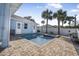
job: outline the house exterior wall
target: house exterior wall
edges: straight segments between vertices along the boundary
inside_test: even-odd
[[[12,19],[11,18],[11,23],[10,28],[13,30],[15,30],[16,26],[16,21]]]
[[[15,34],[21,34],[22,32],[22,22],[16,21],[16,23],[15,27],[16,25],[15,30]],[[20,24],[20,26],[17,25]],[[18,27],[19,27],[19,28],[18,29]]]
[[[37,29],[36,28],[37,27],[35,23],[28,21],[29,22],[25,22],[27,25],[27,29],[24,29],[24,23],[22,25],[22,33],[25,33],[23,34],[28,33],[36,33]],[[34,28],[35,27],[35,30]]]
[[[27,29],[24,29],[24,22],[22,25],[22,33],[25,33],[23,34],[28,33],[33,33],[33,25],[35,25],[30,22],[26,22],[27,26]]]
[[[1,3],[0,6],[0,39],[2,44],[1,45],[2,48],[4,48],[8,47],[9,43],[7,42],[9,42],[10,34],[10,23],[11,15],[10,8],[10,4],[6,3]]]
[[[11,15],[14,14],[14,13],[18,8],[20,4],[15,3],[17,4],[11,3],[13,4],[5,3],[0,3],[0,39],[1,43],[0,41],[0,47],[5,48],[9,46],[10,32],[10,23]]]
[[[21,34],[34,33],[38,32],[37,31],[37,24],[34,22],[20,17],[12,17],[11,22],[11,30],[15,30],[15,33],[18,34],[16,31],[18,31],[17,24],[18,23],[22,24],[21,25],[21,28],[20,27],[19,32],[21,30]],[[24,24],[27,24],[27,29],[24,28]]]

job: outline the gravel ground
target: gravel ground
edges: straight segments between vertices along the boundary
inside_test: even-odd
[[[3,56],[77,56],[78,55],[71,41],[65,40],[68,38],[62,37],[58,38],[54,38],[56,39],[52,40],[44,45],[39,47],[40,46],[38,46],[32,42],[31,42],[27,40],[21,40],[23,39],[18,40],[10,41],[10,47],[7,48],[0,52],[0,55]]]

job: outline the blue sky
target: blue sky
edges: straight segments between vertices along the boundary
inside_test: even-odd
[[[41,17],[41,13],[45,10],[48,9],[52,11],[53,12],[55,12],[60,9],[66,10],[68,15],[75,16],[73,15],[77,14],[77,22],[79,18],[79,4],[75,3],[63,3],[61,4],[57,3],[59,4],[53,3],[24,3],[26,4],[22,4],[18,10],[16,11],[15,15],[22,16],[23,17],[28,16],[32,16],[32,17],[38,24],[42,25],[41,22],[43,20],[45,20]],[[52,21],[49,21],[49,24],[52,25],[57,25],[57,20],[56,19],[52,19]]]

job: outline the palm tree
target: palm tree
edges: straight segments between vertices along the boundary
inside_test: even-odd
[[[42,24],[46,23],[44,22],[46,21],[41,21]]]
[[[43,24],[44,26],[45,21],[44,20],[40,22]],[[43,25],[42,27],[42,32],[43,30]]]
[[[76,18],[72,16],[67,16],[66,19],[68,22],[70,28],[70,25],[73,20],[74,19]]]
[[[67,12],[65,11],[63,12],[62,10],[62,16],[60,21],[62,22],[62,26],[63,28],[63,24],[66,23],[65,19],[66,21]]]
[[[76,16],[78,15],[75,15],[74,20],[75,20],[74,22],[75,24],[74,25],[76,28]]]
[[[49,11],[48,9],[42,12],[42,18],[46,19],[46,33],[48,33],[48,20],[52,20],[52,11],[51,10]]]
[[[57,18],[58,24],[58,35],[60,35],[60,21],[62,21],[62,26],[64,21],[64,20],[66,17],[66,11],[64,11],[61,9],[58,10],[58,11],[53,14],[53,18]]]

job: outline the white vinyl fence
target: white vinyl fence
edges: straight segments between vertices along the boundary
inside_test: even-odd
[[[79,40],[79,29],[77,29],[78,38]]]
[[[60,34],[63,35],[69,35],[71,33],[76,33],[77,29],[71,28],[61,28],[60,30]],[[58,28],[57,28],[52,27],[48,28],[48,33],[53,32],[51,33],[58,34]],[[39,32],[45,32],[46,30],[43,26],[43,28],[40,27],[37,29],[41,31]],[[79,32],[79,31],[78,30],[78,32]]]

